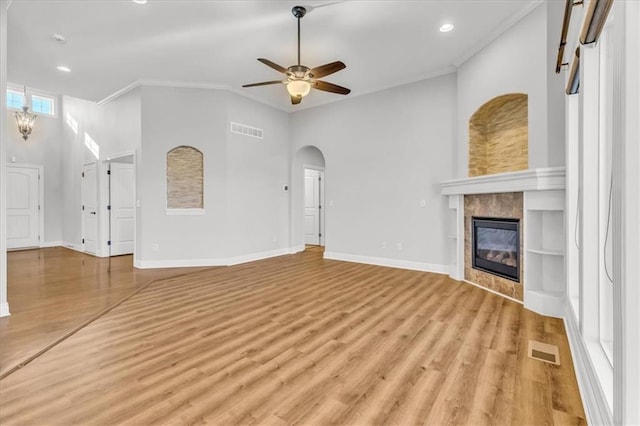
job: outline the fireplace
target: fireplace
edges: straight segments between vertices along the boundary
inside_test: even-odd
[[[520,246],[519,219],[472,217],[472,267],[519,283]]]

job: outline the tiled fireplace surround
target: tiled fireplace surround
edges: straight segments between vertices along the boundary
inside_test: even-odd
[[[524,241],[523,234],[523,192],[511,192],[509,193],[477,194],[464,195],[464,279],[471,282],[513,298],[519,301],[523,301],[523,252],[523,245]],[[474,217],[482,217],[520,219],[520,254],[519,258],[520,266],[520,272],[519,283],[472,267],[472,218]]]
[[[451,251],[450,277],[476,285],[524,304],[528,308],[541,314],[559,317],[563,316],[564,280],[564,244],[561,239],[564,232],[564,203],[565,171],[562,167],[532,169],[442,182],[442,194],[448,196],[451,215],[450,231]],[[472,268],[471,259],[471,216],[520,219],[520,283],[503,278]]]

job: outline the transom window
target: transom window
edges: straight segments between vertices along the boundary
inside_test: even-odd
[[[33,95],[31,101],[31,109],[33,113],[39,114],[54,115],[54,100],[55,99],[36,95]]]
[[[22,109],[22,107],[25,103],[24,95],[22,93],[11,90],[7,90],[7,107],[9,108],[18,109]]]
[[[56,109],[55,105],[56,101],[54,97],[40,94],[31,94],[28,90],[26,97],[23,92],[13,89],[7,89],[7,98],[6,105],[8,109],[21,110],[24,105],[28,106],[31,112],[37,115],[56,117]]]

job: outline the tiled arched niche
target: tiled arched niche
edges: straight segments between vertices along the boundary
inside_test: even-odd
[[[528,95],[519,93],[500,95],[492,99],[480,107],[471,117],[469,123],[469,177],[524,170],[528,169]]]
[[[203,209],[203,153],[194,147],[186,146],[179,146],[167,152],[167,209]]]

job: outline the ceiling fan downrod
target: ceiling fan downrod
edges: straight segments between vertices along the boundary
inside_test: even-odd
[[[299,66],[301,65],[301,61],[300,32],[300,19],[305,16],[306,12],[306,8],[302,6],[295,6],[292,8],[292,12],[293,16],[297,18],[297,22],[298,48],[298,61],[297,65]]]

